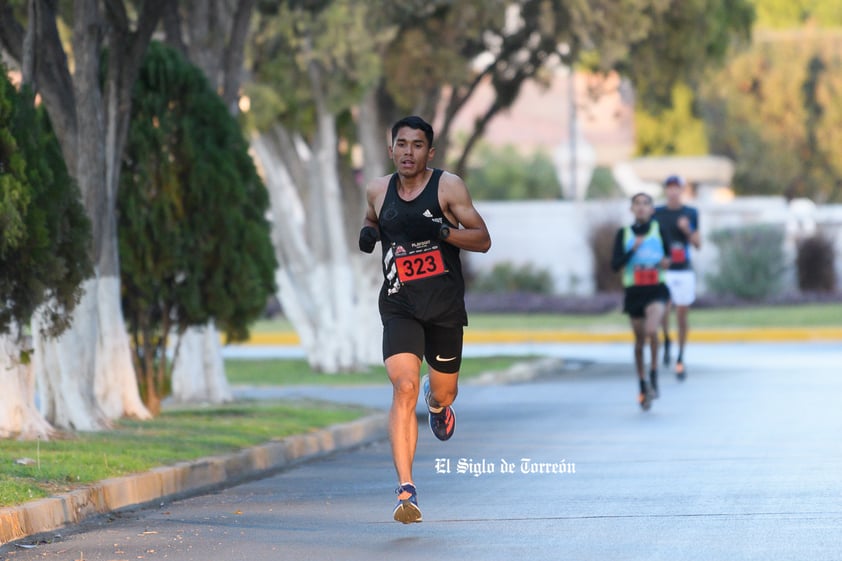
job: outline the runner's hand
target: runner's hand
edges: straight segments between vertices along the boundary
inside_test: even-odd
[[[366,226],[361,229],[359,237],[359,249],[363,252],[368,253],[372,253],[379,238],[379,232],[373,226]]]

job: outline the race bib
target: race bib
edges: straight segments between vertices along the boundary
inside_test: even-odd
[[[644,286],[655,285],[659,283],[659,274],[657,269],[649,268],[634,268],[634,284],[637,286]]]
[[[443,274],[446,272],[441,251],[438,247],[433,247],[404,255],[396,256],[395,261],[399,278],[402,283],[410,282]]]
[[[672,263],[677,264],[681,264],[687,262],[687,256],[685,246],[682,244],[673,244],[670,249],[670,258]]]

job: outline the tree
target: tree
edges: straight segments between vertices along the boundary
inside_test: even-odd
[[[277,274],[280,302],[300,337],[313,370],[333,373],[358,369],[381,359],[376,301],[377,258],[359,253],[355,241],[363,211],[362,191],[351,175],[349,151],[340,154],[340,130],[348,131],[351,108],[379,74],[378,44],[384,40],[383,31],[373,32],[364,25],[373,14],[372,5],[342,0],[308,10],[294,2],[277,4],[273,11],[263,12],[254,39],[254,60],[252,68],[258,83],[248,89],[253,109],[248,116],[255,134],[251,142],[270,191],[274,225],[273,236],[279,267]]]
[[[78,188],[69,176],[59,147],[43,108],[36,109],[33,96],[26,86],[19,94],[7,79],[5,66],[0,65],[0,199],[0,249],[0,299],[4,304],[0,309],[0,402],[0,437],[48,438],[53,429],[35,406],[31,343],[25,333],[35,311],[41,307],[43,338],[55,337],[69,327],[70,315],[81,295],[81,285],[92,269],[88,253],[90,226],[82,205]]]
[[[679,84],[673,89],[670,108],[665,109],[654,115],[640,109],[635,112],[635,124],[637,153],[643,156],[658,155],[700,155],[709,153],[704,121],[694,114],[694,93],[684,84]]]
[[[559,199],[562,190],[550,155],[543,152],[538,152],[529,156],[523,156],[513,144],[495,148],[488,145],[481,145],[477,151],[477,163],[471,170],[471,195],[476,200],[512,200],[535,199]]]
[[[631,41],[624,54],[617,58],[614,67],[623,74],[629,77],[636,88],[639,106],[657,115],[661,109],[671,107],[672,88],[678,83],[685,83],[694,91],[698,88],[709,68],[722,62],[735,44],[748,44],[754,19],[753,3],[748,0],[673,0],[663,4],[666,9],[658,9],[655,2],[644,12],[648,15],[644,33]]]
[[[243,58],[255,0],[197,0],[188,2],[169,2],[163,17],[163,24],[168,44],[201,69],[211,86],[219,93],[232,116],[237,116],[241,82],[244,75]],[[220,340],[214,322],[203,327],[191,327],[176,339],[179,352],[172,371],[172,390],[174,399],[184,402],[189,401],[219,403],[232,399],[225,373]]]
[[[747,194],[775,194],[790,197],[808,197],[819,203],[842,200],[842,105],[838,102],[842,94],[841,66],[837,54],[842,46],[842,36],[837,32],[815,34],[809,30],[794,30],[785,32],[766,32],[749,50],[735,55],[727,66],[712,76],[702,91],[702,106],[712,151],[731,157],[736,163],[734,187],[737,192]]]
[[[160,409],[160,400],[170,388],[166,355],[171,333],[182,335],[189,326],[201,326],[212,320],[224,330],[230,340],[246,339],[249,324],[261,315],[274,288],[275,261],[265,214],[269,199],[248,153],[248,146],[236,122],[200,72],[173,50],[152,42],[134,88],[132,119],[118,199],[123,305],[134,344],[136,367],[146,406],[156,415]]]
[[[407,14],[395,20],[397,39],[384,50],[384,74],[378,96],[386,123],[419,108],[426,115],[439,115],[437,154],[444,159],[451,147],[451,123],[483,81],[493,85],[495,96],[477,122],[458,154],[446,160],[457,162],[454,171],[466,176],[470,152],[494,116],[512,105],[526,80],[543,81],[558,63],[603,75],[615,70],[632,81],[642,107],[654,112],[670,105],[673,86],[684,81],[694,89],[708,64],[722,60],[733,40],[748,37],[752,20],[752,4],[747,0],[598,0],[579,3],[539,0],[494,3],[494,10],[485,2],[464,0],[456,2],[434,2],[425,16]],[[595,80],[594,95],[599,95],[599,80]]]
[[[61,14],[59,3],[30,0],[24,10],[10,0],[0,0],[0,39],[6,52],[23,68],[25,82],[32,83],[44,101],[72,177],[77,181],[92,228],[91,254],[95,275],[84,283],[84,296],[74,311],[72,326],[54,341],[40,337],[42,320],[35,318],[34,326],[36,370],[44,392],[43,405],[48,419],[57,426],[82,430],[95,430],[108,426],[109,420],[125,415],[146,418],[150,415],[139,399],[120,301],[115,202],[122,152],[128,127],[131,88],[144,53],[166,1],[147,0],[135,10],[133,4],[113,1],[102,4],[96,0],[79,0]],[[74,72],[70,72],[68,57],[58,31],[58,19],[66,21],[72,31],[71,46]]]

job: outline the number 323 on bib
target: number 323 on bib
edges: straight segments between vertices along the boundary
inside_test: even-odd
[[[439,248],[435,247],[416,253],[409,254],[396,257],[395,261],[399,279],[404,283],[440,275],[446,272],[441,252]]]

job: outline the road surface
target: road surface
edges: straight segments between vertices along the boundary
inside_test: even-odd
[[[425,522],[407,526],[391,521],[395,483],[388,443],[379,443],[305,464],[268,478],[203,496],[96,520],[28,550],[12,544],[0,549],[0,559],[25,560],[300,560],[456,559],[477,560],[800,560],[842,560],[842,345],[824,344],[699,345],[691,348],[687,382],[681,383],[662,370],[661,396],[645,414],[636,404],[637,388],[625,346],[588,347],[577,354],[588,362],[568,361],[568,367],[531,383],[501,386],[464,385],[456,402],[457,430],[452,440],[441,444],[422,426],[414,473]],[[351,390],[350,400],[388,399],[388,391],[366,388]]]

